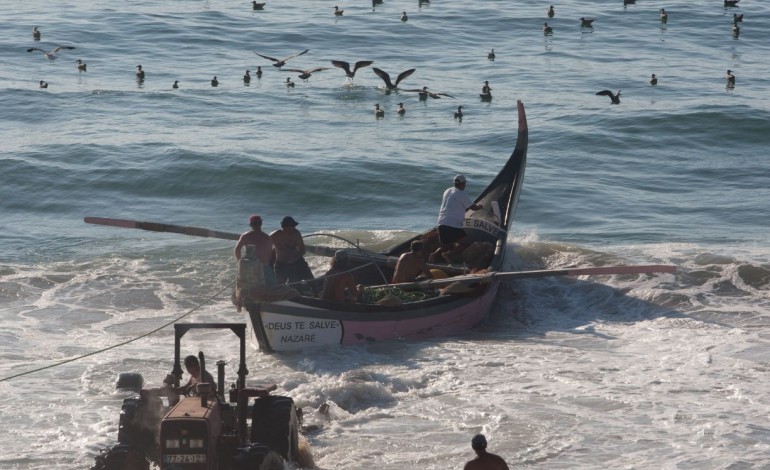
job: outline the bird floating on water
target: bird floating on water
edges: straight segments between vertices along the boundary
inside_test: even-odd
[[[737,5],[740,0],[724,0],[724,7],[737,7]]]
[[[34,42],[35,41],[39,41],[41,38],[41,33],[37,26],[34,26],[32,33]]]
[[[611,100],[611,104],[620,104],[620,98],[621,92],[619,89],[617,93],[612,93],[612,91],[606,89],[596,93],[596,95],[602,95],[609,96]]]
[[[384,113],[385,114],[383,109],[381,109],[379,104],[375,104],[375,108],[374,113],[377,118],[379,118],[384,117]]]
[[[402,22],[404,22],[408,21],[408,16],[406,12],[404,11],[403,10],[400,18]]]
[[[397,114],[400,115],[404,115],[406,110],[405,109],[403,103],[398,103],[398,107],[396,111]]]
[[[446,93],[435,92],[429,91],[427,86],[424,86],[420,89],[408,89],[403,91],[413,92],[417,92],[421,101],[425,101],[429,97],[435,99],[439,99],[443,96],[454,98],[456,97]]]
[[[623,0],[623,4],[624,6],[632,4],[636,4],[636,0]]]
[[[86,72],[87,70],[87,64],[80,59],[78,59],[75,61],[77,65],[77,70],[81,72]]]
[[[251,79],[250,70],[246,70],[245,75],[244,73],[243,79],[244,83],[250,83]]]
[[[285,82],[285,86],[288,87],[295,87],[294,81],[293,83],[290,78],[291,77],[287,77],[286,81]]]
[[[649,80],[650,85],[655,86],[653,85],[657,85],[658,81],[656,74],[652,74],[650,79]]]
[[[738,38],[740,33],[740,29],[736,22],[735,24],[734,22],[732,29],[732,31],[733,37]]]
[[[344,11],[344,10],[339,9],[339,7],[338,6],[334,6],[334,14],[337,16],[342,16]]]
[[[582,27],[586,27],[591,28],[593,27],[592,24],[595,20],[596,19],[582,17],[580,18],[581,26]]]
[[[255,76],[260,79],[263,73],[261,67],[262,66],[257,66],[255,72]]]
[[[744,14],[737,15],[739,14],[735,13],[734,13],[733,18],[733,22],[735,23],[744,21],[743,20]]]
[[[42,88],[48,88],[48,83],[42,80],[39,83],[39,87]]]
[[[217,87],[219,84],[219,80],[218,82],[217,76],[214,76],[212,80],[211,81],[211,86],[213,87]]]
[[[668,17],[668,13],[664,10],[666,9],[661,8],[660,11],[660,21],[664,23],[667,23]]]
[[[494,50],[495,49],[491,49],[491,50],[488,54],[487,58],[492,61],[494,61],[496,56]]]
[[[553,33],[553,29],[550,25],[549,27],[548,22],[544,23],[543,30],[544,34],[548,35]]]
[[[177,89],[180,87],[178,86],[179,82],[178,80],[177,80],[175,80],[172,86],[173,89]]]
[[[344,70],[347,77],[353,78],[357,70],[371,65],[375,61],[365,60],[355,62],[353,69],[351,71],[349,62],[338,60],[331,60],[332,65],[336,67]]]
[[[299,53],[280,59],[275,58],[261,54],[255,51],[252,51],[257,55],[273,62],[272,65],[279,68],[285,65],[287,61],[291,59],[307,53],[310,49],[307,49]]]
[[[480,94],[480,98],[484,101],[489,101],[492,99],[491,88],[488,81],[486,80],[485,80]]]
[[[59,52],[63,50],[72,50],[76,48],[72,46],[58,46],[50,51],[46,51],[42,49],[34,47],[32,48],[28,48],[26,52],[30,53],[34,51],[40,51],[48,60],[52,62],[56,59]]]
[[[141,65],[137,65],[135,74],[137,78],[137,79],[142,80],[145,78],[145,71],[143,70]]]
[[[456,111],[454,113],[454,118],[460,120],[462,120],[463,114],[462,110],[463,106],[458,106]]]
[[[330,69],[327,67],[318,67],[313,69],[297,69],[291,68],[283,69],[283,71],[290,71],[299,73],[298,77],[303,80],[307,81],[313,73]]]
[[[547,10],[547,14],[548,18],[553,18],[555,14],[554,6],[552,5],[551,4]]]
[[[380,77],[384,82],[388,90],[393,90],[397,88],[399,83],[408,77],[415,72],[415,68],[404,71],[399,74],[396,79],[395,82],[391,82],[390,75],[384,71],[378,68],[374,67],[373,68],[374,73]]]
[[[255,10],[263,10],[266,3],[258,3],[254,0],[250,3],[252,4],[252,9]]]
[[[726,73],[726,78],[727,86],[730,87],[734,86],[736,81],[736,78],[732,71],[728,69]]]

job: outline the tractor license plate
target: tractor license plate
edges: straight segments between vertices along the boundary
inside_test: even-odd
[[[168,464],[193,463],[206,463],[206,454],[172,454],[170,455],[164,455],[164,462]]]

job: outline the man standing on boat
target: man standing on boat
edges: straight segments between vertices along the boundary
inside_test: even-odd
[[[281,222],[281,229],[277,230],[270,235],[274,246],[273,253],[275,263],[274,268],[276,279],[279,284],[292,283],[305,280],[313,279],[314,277],[306,261],[303,256],[305,253],[305,247],[301,233],[296,228],[298,222],[290,216],[285,216]]]
[[[486,452],[487,442],[485,436],[482,434],[478,434],[472,438],[472,447],[478,456],[476,458],[466,463],[463,470],[510,470],[503,458],[497,455]]]
[[[261,262],[265,280],[267,284],[275,284],[275,277],[272,267],[270,263],[273,251],[273,242],[270,236],[262,231],[262,218],[258,215],[252,215],[249,219],[249,224],[251,230],[242,234],[239,239],[235,247],[234,252],[236,260],[240,261],[242,256],[242,249],[249,244],[255,246],[255,250],[256,258]]]
[[[454,186],[445,190],[438,218],[438,235],[441,247],[432,254],[430,258],[431,263],[438,255],[451,265],[453,256],[460,253],[472,243],[464,229],[466,209],[480,210],[483,206],[471,202],[465,191],[466,179],[464,175],[458,174],[453,178]]]

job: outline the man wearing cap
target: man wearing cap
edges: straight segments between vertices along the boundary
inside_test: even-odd
[[[446,262],[451,264],[453,256],[461,252],[470,245],[471,241],[464,229],[465,221],[465,213],[467,209],[476,210],[482,209],[481,205],[472,203],[465,192],[466,180],[465,175],[458,174],[453,178],[454,186],[445,190],[437,221],[438,229],[438,235],[441,247],[431,255],[431,260],[440,255]]]
[[[471,442],[473,450],[476,452],[477,456],[476,458],[466,463],[463,470],[509,470],[509,468],[504,460],[500,456],[486,452],[487,442],[485,436],[482,434],[478,434],[473,437]]]
[[[303,256],[305,253],[305,246],[301,234],[296,228],[298,222],[290,216],[285,216],[281,222],[281,229],[274,231],[270,236],[274,246],[273,250],[274,270],[278,284],[291,283],[305,280],[314,279],[313,274]]]
[[[249,219],[249,224],[251,230],[242,234],[239,239],[234,249],[234,253],[236,260],[240,260],[242,256],[242,249],[247,245],[251,245],[255,246],[256,257],[262,264],[266,282],[269,284],[275,284],[275,277],[270,263],[273,250],[273,242],[270,236],[262,231],[262,218],[258,215],[252,215]]]

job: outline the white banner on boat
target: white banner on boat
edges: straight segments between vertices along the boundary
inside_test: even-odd
[[[465,218],[465,228],[468,229],[478,230],[486,233],[490,235],[495,238],[499,238],[500,233],[503,232],[501,228],[493,222],[487,220],[472,218]]]
[[[266,336],[271,347],[276,350],[284,350],[301,349],[309,346],[341,344],[343,332],[342,324],[336,320],[300,317],[284,315],[267,312],[262,312],[262,319]]]

